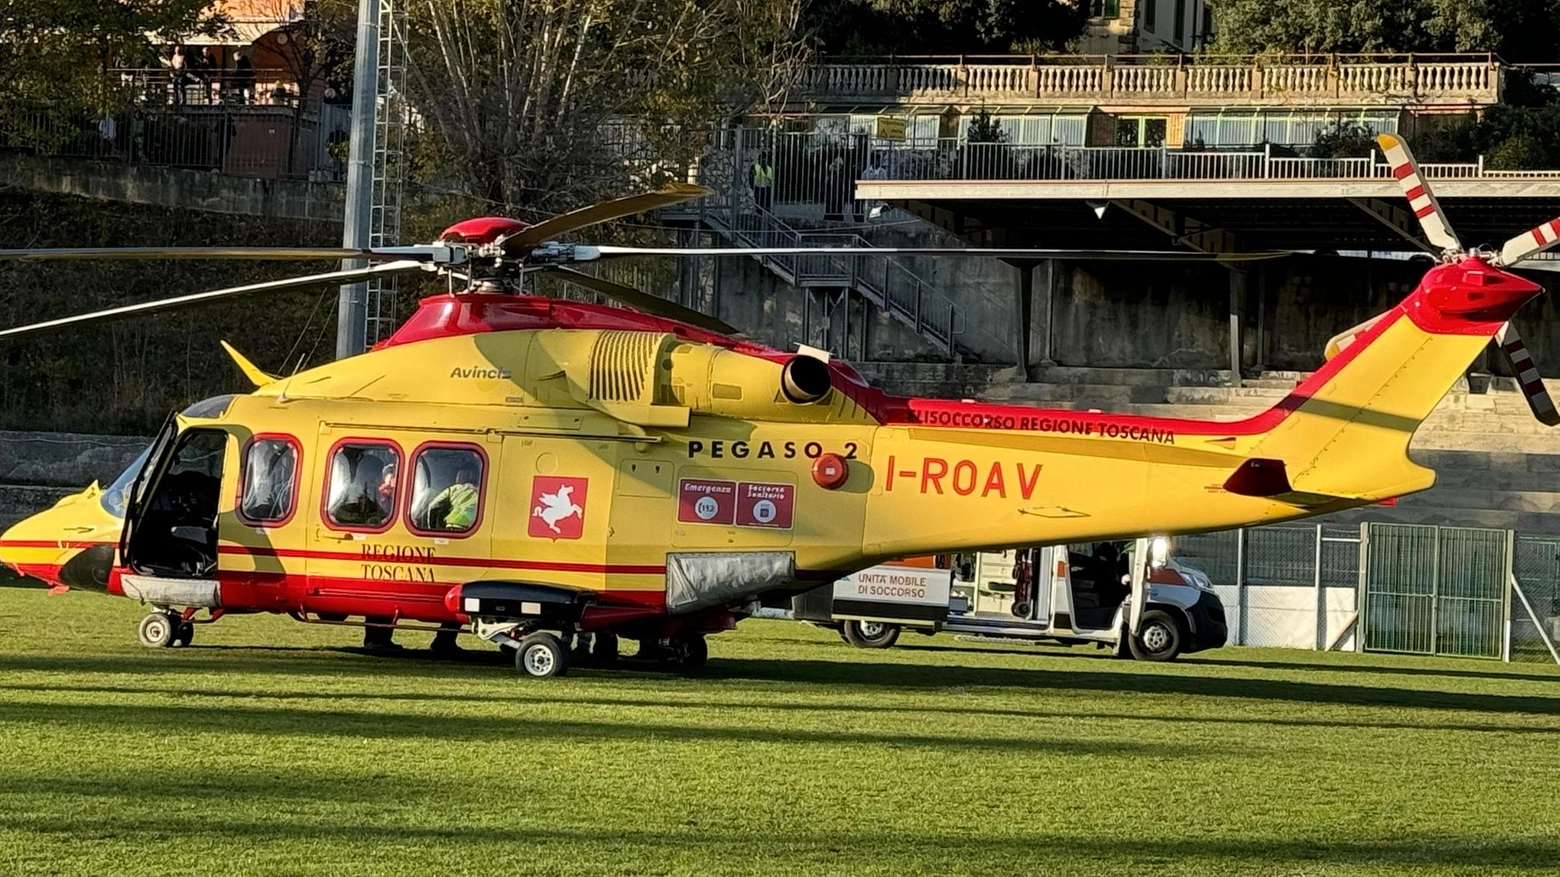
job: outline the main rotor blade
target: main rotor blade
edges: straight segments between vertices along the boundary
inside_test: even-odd
[[[1496,344],[1515,374],[1520,387],[1535,417],[1547,426],[1560,425],[1560,416],[1525,345],[1510,322],[1504,324],[1495,336]]]
[[[401,261],[358,269],[317,274],[209,291],[171,298],[117,307],[8,329],[0,330],[0,338],[90,321],[175,309],[225,298],[263,292],[273,292],[353,282],[378,277],[422,270],[421,262]]]
[[[130,247],[126,248],[56,248],[34,249],[0,249],[0,260],[39,261],[85,260],[210,259],[266,260],[281,260],[373,258],[371,251],[346,248],[262,248],[240,247]]]
[[[634,288],[568,268],[559,266],[547,270],[561,275],[562,279],[602,294],[634,309],[656,316],[679,321],[720,334],[734,336],[740,334],[737,329],[716,318]]]
[[[1376,139],[1385,154],[1394,176],[1406,196],[1430,243],[1443,250],[1462,250],[1461,243],[1452,231],[1443,211],[1433,193],[1421,175],[1407,143],[1400,138],[1390,134],[1379,134]]]
[[[1509,239],[1503,246],[1495,261],[1498,265],[1511,266],[1560,244],[1560,217]]]
[[[593,248],[602,257],[649,256],[709,256],[732,255],[742,256],[795,255],[818,256],[836,255],[951,256],[1020,259],[1159,261],[1249,261],[1279,258],[1292,255],[1292,251],[1270,251],[1226,254],[1144,250],[1084,250],[1029,248],[883,247],[747,247],[683,248],[598,245]]]
[[[523,255],[538,244],[577,229],[667,206],[711,194],[711,190],[700,186],[682,183],[673,183],[658,191],[605,201],[567,213],[552,217],[506,238],[498,243],[507,256]]]

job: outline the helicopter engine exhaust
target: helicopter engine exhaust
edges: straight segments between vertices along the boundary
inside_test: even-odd
[[[794,404],[810,404],[825,398],[832,388],[832,379],[827,365],[819,359],[805,355],[798,355],[786,362],[781,375],[781,387],[786,398]]]

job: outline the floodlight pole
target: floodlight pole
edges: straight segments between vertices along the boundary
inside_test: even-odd
[[[346,189],[343,246],[347,248],[365,248],[369,246],[372,208],[372,166],[375,106],[378,90],[380,0],[359,0]],[[340,286],[336,354],[338,359],[360,354],[365,348],[367,283],[356,283]],[[350,259],[343,261],[343,270],[366,267],[366,260]]]

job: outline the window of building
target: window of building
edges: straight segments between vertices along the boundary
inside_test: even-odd
[[[239,518],[248,524],[279,524],[291,519],[295,508],[298,482],[299,446],[292,437],[258,436],[248,444],[244,455],[238,509]]]
[[[1192,113],[1185,127],[1185,145],[1194,148],[1235,147],[1254,148],[1266,143],[1294,148],[1303,154],[1314,142],[1317,134],[1341,123],[1359,125],[1377,133],[1396,133],[1399,126],[1398,111],[1373,108],[1353,109],[1314,109],[1281,111],[1235,110],[1212,113]]]
[[[1185,34],[1186,4],[1186,0],[1176,0],[1174,10],[1175,16],[1173,26],[1174,39],[1178,45],[1184,40]]]
[[[1157,22],[1157,0],[1145,0],[1143,7],[1142,29],[1146,32],[1154,32]]]
[[[380,531],[388,528],[394,516],[396,506],[400,453],[394,444],[347,440],[334,447],[330,455],[325,503],[325,516],[328,524],[344,529]]]
[[[480,520],[485,474],[485,456],[478,447],[464,445],[437,445],[421,447],[414,455],[411,467],[413,476],[408,513],[410,530],[423,533],[458,534],[471,532]]]
[[[1000,125],[1005,137],[1004,143],[1013,146],[1050,146],[1054,145],[1081,146],[1084,142],[1088,116],[1081,114],[1060,114],[1040,113],[1019,115],[994,115],[993,119]],[[959,134],[961,139],[967,138],[972,115],[965,115],[959,119]]]
[[[1091,16],[1112,19],[1118,17],[1120,4],[1118,0],[1092,0],[1090,7]]]
[[[1123,116],[1116,119],[1115,145],[1122,147],[1157,148],[1164,146],[1167,133],[1168,119],[1164,117]]]

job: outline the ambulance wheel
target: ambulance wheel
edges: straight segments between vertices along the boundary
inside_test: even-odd
[[[589,652],[590,661],[595,665],[603,666],[615,663],[619,656],[619,639],[616,634],[603,632],[596,632],[593,637]]]
[[[193,642],[194,627],[191,622],[180,620],[177,627],[177,631],[174,637],[172,645],[176,647],[184,647],[189,645]]]
[[[843,630],[846,641],[855,647],[871,649],[884,649],[893,646],[899,637],[900,629],[899,625],[882,622],[853,620],[845,623]]]
[[[685,672],[700,669],[707,663],[708,657],[707,643],[702,633],[674,635],[661,649],[660,660],[666,667]]]
[[[568,651],[556,636],[545,632],[534,632],[522,638],[516,651],[516,667],[521,674],[536,678],[543,678],[566,675],[568,668]]]
[[[176,637],[180,620],[165,613],[153,612],[144,617],[138,626],[138,639],[141,645],[151,648],[165,648],[171,646]]]
[[[1149,610],[1142,615],[1139,627],[1139,633],[1129,639],[1129,646],[1134,659],[1145,661],[1164,662],[1174,660],[1181,652],[1183,636],[1179,624],[1170,614],[1160,610]]]

